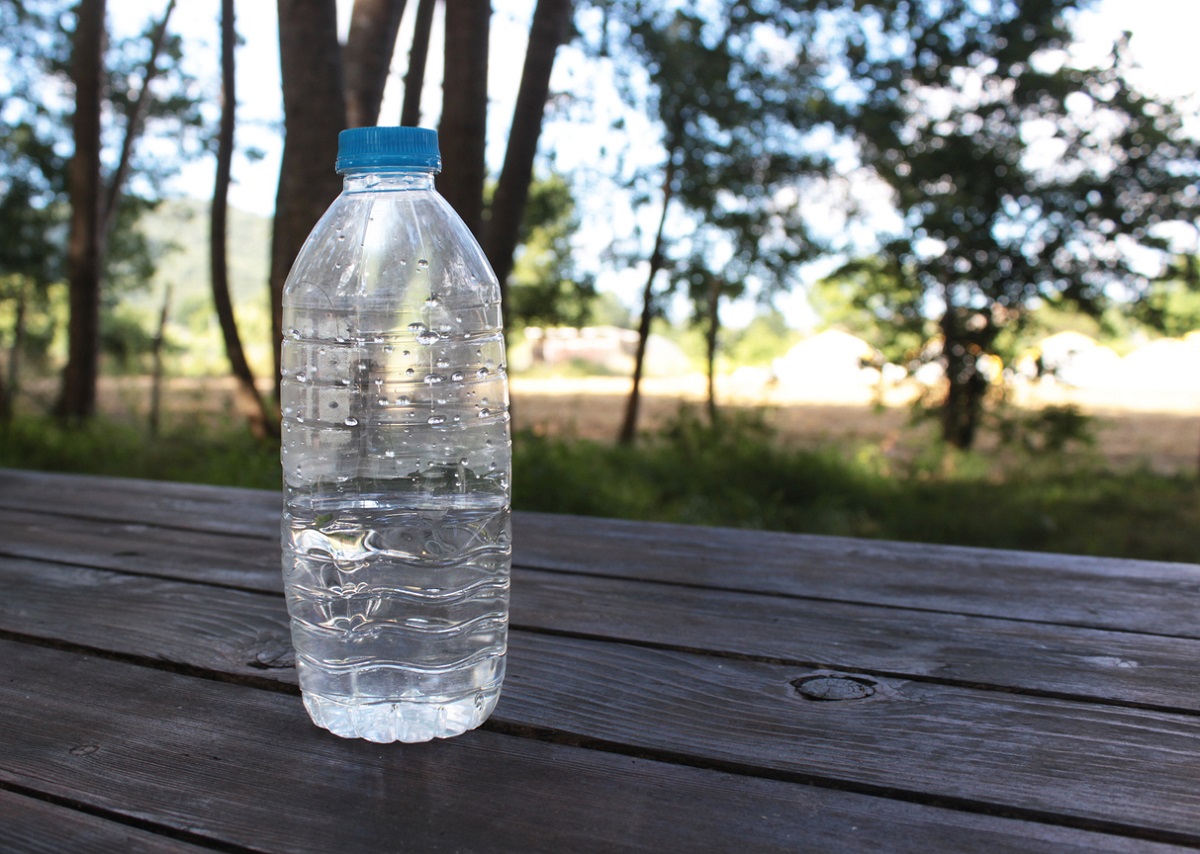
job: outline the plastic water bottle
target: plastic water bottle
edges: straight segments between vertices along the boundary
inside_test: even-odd
[[[505,668],[511,552],[510,505],[511,452],[507,384],[498,283],[476,240],[432,183],[441,163],[435,131],[420,128],[372,127],[341,132],[337,164],[345,189],[314,228],[285,282],[282,363],[284,510],[282,525],[283,571],[303,701],[314,722],[340,736],[411,742],[454,736],[482,724],[497,703]]]

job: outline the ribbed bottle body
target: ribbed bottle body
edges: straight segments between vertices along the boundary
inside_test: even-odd
[[[497,283],[478,245],[424,173],[370,174],[350,177],[345,190],[319,223],[298,257],[285,287],[281,387],[285,507],[282,529],[284,579],[302,692],[313,721],[340,735],[383,741],[419,741],[458,734],[483,722],[496,703],[504,673],[511,555],[510,502],[511,452],[504,345]]]

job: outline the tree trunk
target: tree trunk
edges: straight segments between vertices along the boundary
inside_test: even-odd
[[[976,436],[988,383],[980,369],[978,361],[979,347],[974,344],[959,318],[953,305],[948,307],[941,321],[943,337],[943,363],[945,367],[947,387],[945,399],[940,407],[942,438],[953,447],[964,450],[972,448]]]
[[[416,15],[407,71],[404,80],[404,94],[400,122],[402,126],[419,126],[421,114],[420,108],[433,16],[436,0],[419,0]]]
[[[631,393],[627,401],[618,440],[621,444],[630,445],[635,441],[640,403],[640,386],[643,374],[645,355],[655,308],[653,286],[655,277],[664,264],[664,230],[673,190],[675,168],[673,151],[669,151],[663,186],[663,206],[649,263],[649,271],[643,293],[643,304],[639,326]]]
[[[177,0],[169,0],[152,38],[150,55],[146,64],[141,87],[129,112],[118,163],[108,187],[103,209],[101,247],[102,261],[115,219],[115,214],[131,165],[134,144],[141,132],[142,122],[151,99],[150,87],[158,72],[158,58],[165,40],[169,20]]]
[[[222,90],[215,184],[210,217],[210,251],[211,281],[214,305],[222,333],[227,357],[238,384],[239,409],[246,415],[252,434],[260,438],[280,433],[267,405],[258,391],[240,339],[229,289],[227,258],[227,200],[234,144],[236,100],[235,81],[235,58],[236,34],[234,16],[234,0],[221,0],[221,58]]]
[[[22,276],[19,280],[13,327],[13,339],[6,368],[6,377],[0,384],[0,422],[7,425],[13,417],[20,386],[20,362],[25,342],[25,332],[29,285]]]
[[[444,170],[437,180],[437,189],[456,211],[477,238],[482,239],[483,188],[486,175],[485,153],[486,147],[488,48],[491,9],[489,0],[446,0],[443,105],[439,133]]]
[[[341,180],[334,171],[337,148],[337,135],[345,126],[345,106],[335,0],[278,0],[281,72],[285,118],[285,140],[280,171],[271,248],[270,285],[275,362],[275,392],[278,401],[283,287],[291,266],[310,230],[341,190]]]
[[[492,204],[486,232],[485,252],[499,280],[503,304],[507,295],[507,281],[513,266],[513,258],[527,201],[556,51],[566,38],[571,16],[572,0],[538,0],[532,20],[529,40],[504,163]]]
[[[165,342],[165,331],[169,314],[172,290],[169,283],[165,290],[156,333],[152,343],[152,371],[150,404],[148,420],[150,435],[158,436],[161,420],[162,385],[164,376],[164,367],[162,353]],[[224,4],[233,0],[223,0]]]
[[[707,411],[710,425],[715,426],[717,421],[717,411],[715,387],[715,365],[720,326],[719,307],[722,283],[720,277],[709,273],[706,309],[708,325],[706,331],[707,393]]]
[[[67,275],[69,286],[68,360],[64,372],[57,413],[65,421],[78,423],[91,417],[95,411],[99,353],[99,329],[104,195],[100,173],[101,109],[105,31],[105,0],[81,0],[76,15],[77,23],[72,50],[71,76],[75,87],[75,111],[72,125],[75,150],[68,167],[68,188],[71,206],[71,216],[67,252]]]
[[[348,36],[342,53],[344,73],[347,127],[373,126],[377,122],[402,16],[406,4],[405,0],[355,0],[352,11]]]

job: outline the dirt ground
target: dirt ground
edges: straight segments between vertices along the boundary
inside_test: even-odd
[[[868,386],[789,388],[760,386],[736,377],[724,377],[717,386],[720,406],[762,408],[766,419],[784,440],[805,447],[832,444],[844,447],[879,443],[885,452],[919,445],[932,425],[917,428],[910,424],[912,389],[890,389],[881,407],[874,404],[874,389]],[[1200,394],[1168,394],[1125,395],[1121,398],[1063,388],[1045,387],[1013,393],[1014,403],[1028,408],[1048,404],[1073,404],[1094,417],[1098,452],[1116,469],[1145,465],[1164,473],[1196,473],[1200,447]],[[630,385],[626,378],[517,378],[511,384],[515,426],[544,433],[608,441],[617,435]],[[173,378],[164,393],[163,422],[165,429],[205,420],[225,421],[238,418],[231,380]],[[701,407],[706,393],[702,376],[649,379],[644,382],[639,427],[647,431],[675,417],[682,402]],[[148,377],[104,378],[100,390],[101,412],[118,419],[144,418],[150,396]],[[35,406],[48,400],[53,389],[32,389]]]
[[[880,444],[884,450],[921,443],[932,432],[933,424],[912,425],[913,389],[895,388],[885,394],[883,406],[876,405],[873,387],[787,389],[747,385],[727,376],[718,385],[718,405],[764,410],[765,419],[784,440],[802,446]],[[1013,393],[1013,404],[1031,410],[1046,404],[1073,404],[1095,418],[1096,451],[1116,469],[1146,465],[1162,473],[1195,472],[1200,454],[1200,395],[1156,395],[1115,397],[1054,387]],[[609,440],[618,435],[631,382],[623,378],[517,379],[511,381],[515,424],[550,434]],[[640,429],[652,429],[675,417],[682,402],[701,407],[706,397],[703,377],[646,380],[639,417]]]

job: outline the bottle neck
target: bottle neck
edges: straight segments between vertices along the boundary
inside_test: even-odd
[[[434,172],[422,170],[368,169],[348,171],[343,175],[343,191],[347,193],[410,190],[434,190]]]

